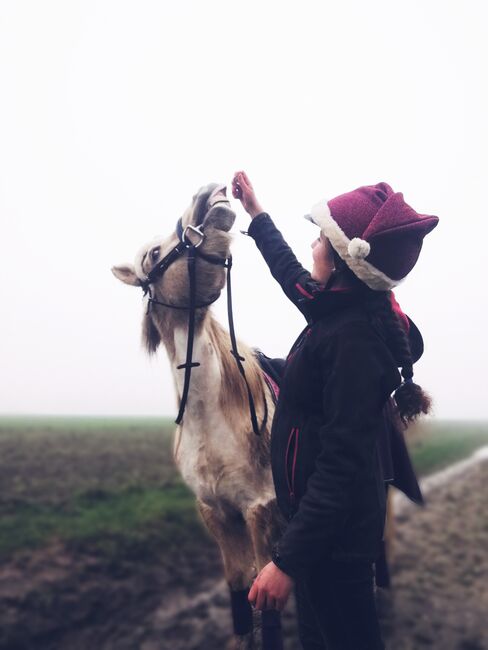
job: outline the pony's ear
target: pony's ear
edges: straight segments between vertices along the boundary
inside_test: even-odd
[[[122,265],[118,266],[114,266],[111,270],[115,277],[124,283],[129,285],[141,287],[142,286],[142,282],[135,273],[135,269],[133,265]]]
[[[142,330],[142,341],[144,346],[149,354],[154,354],[159,346],[161,340],[160,335],[152,320],[151,316],[149,314],[145,314],[143,319]]]

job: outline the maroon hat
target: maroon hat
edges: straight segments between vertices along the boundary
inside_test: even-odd
[[[338,254],[355,274],[360,279],[372,289],[379,290],[388,290],[399,284],[413,268],[419,256],[424,236],[438,224],[438,217],[418,213],[405,202],[401,193],[395,193],[387,183],[378,183],[377,185],[365,186],[341,195],[326,202],[325,200],[315,205],[307,218],[320,227]]]

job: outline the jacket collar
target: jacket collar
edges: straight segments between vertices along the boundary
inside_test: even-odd
[[[306,313],[307,321],[311,324],[323,318],[346,309],[358,306],[360,302],[360,296],[358,291],[354,289],[325,289],[314,294],[313,300],[304,301],[304,306]]]

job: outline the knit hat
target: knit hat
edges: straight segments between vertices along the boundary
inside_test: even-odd
[[[403,194],[394,192],[388,184],[383,182],[370,186],[364,186],[326,201],[316,204],[306,218],[319,226],[335,250],[357,277],[372,289],[381,291],[390,290],[401,282],[413,268],[419,256],[423,239],[438,223],[438,217],[418,213],[404,201]]]

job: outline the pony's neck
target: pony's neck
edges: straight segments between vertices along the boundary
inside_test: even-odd
[[[203,419],[208,412],[218,414],[220,391],[222,380],[222,373],[219,355],[213,344],[209,326],[213,317],[207,313],[195,329],[193,345],[192,362],[201,364],[191,369],[191,382],[185,412],[185,417]],[[185,374],[185,369],[177,367],[186,363],[188,340],[188,324],[181,321],[173,328],[173,341],[174,355],[172,361],[172,369],[178,400],[182,397]]]
[[[249,411],[247,389],[231,351],[230,335],[213,316],[209,310],[201,315],[195,330],[192,361],[201,364],[192,369],[189,395],[185,411],[185,418],[211,419],[218,418],[227,420],[232,427],[249,420]],[[186,362],[188,335],[188,322],[179,319],[173,323],[171,335],[167,331],[164,337],[171,363],[178,401],[183,393],[185,370],[176,368]],[[251,350],[239,341],[239,352],[245,359],[244,365],[247,379],[255,400],[256,407],[264,412],[262,379],[260,369]]]

